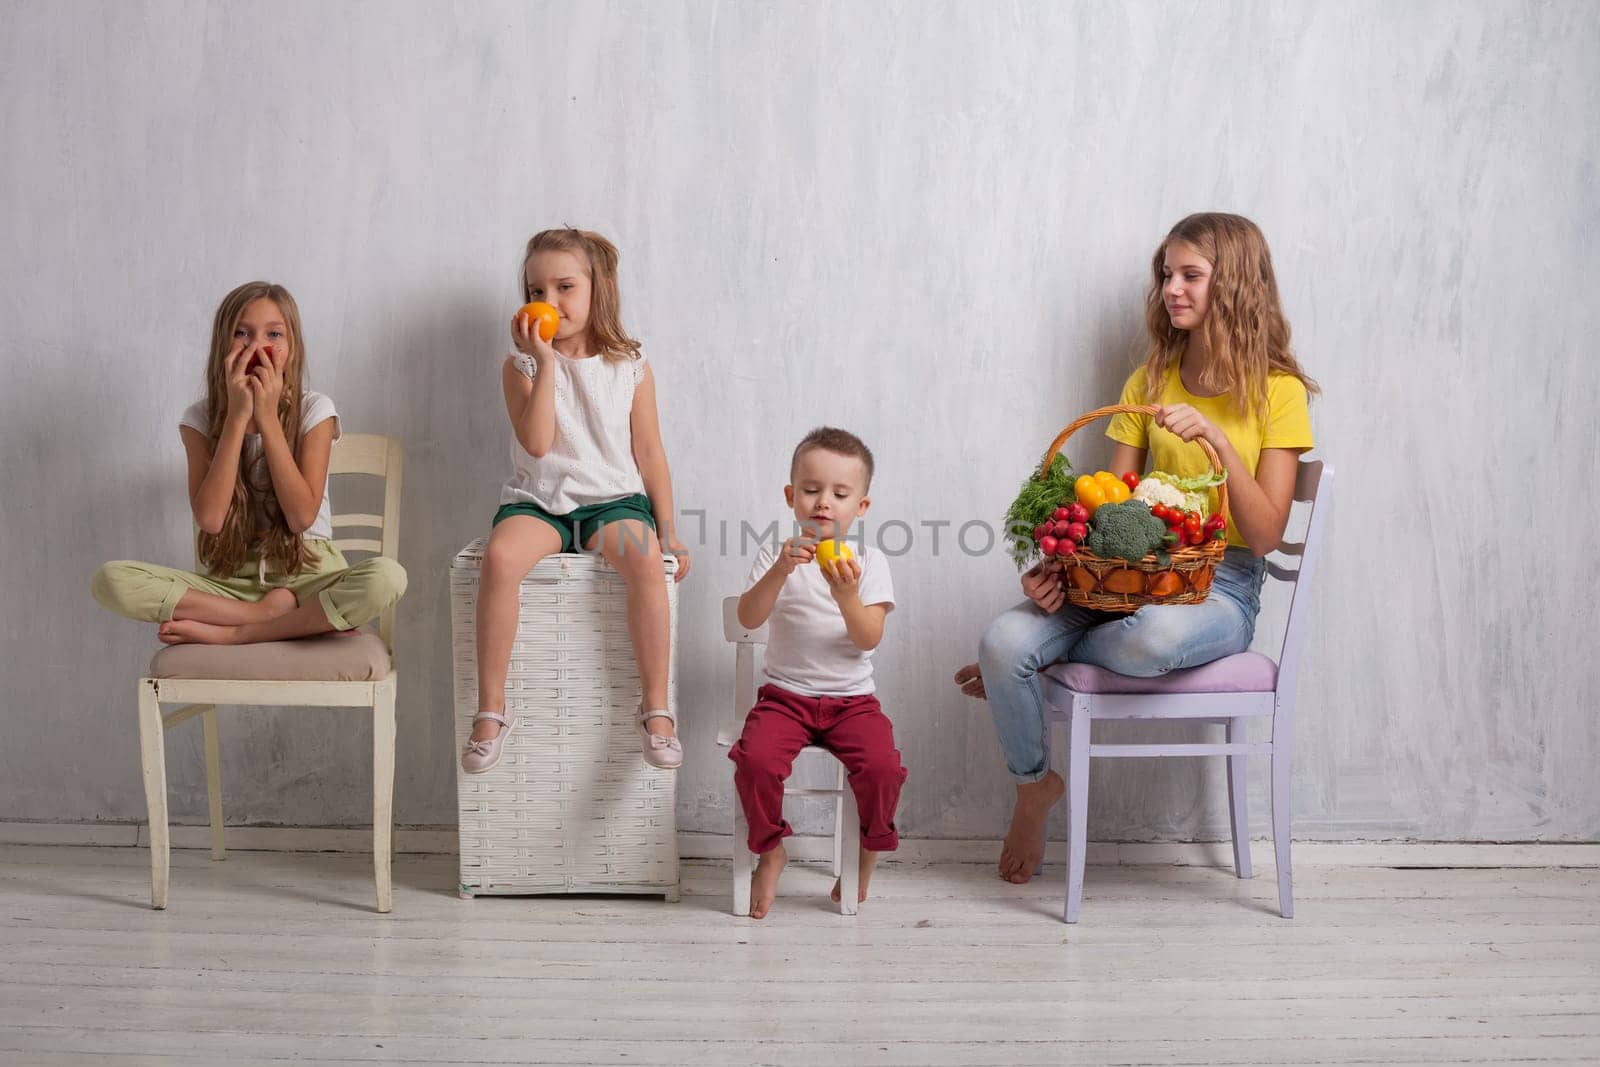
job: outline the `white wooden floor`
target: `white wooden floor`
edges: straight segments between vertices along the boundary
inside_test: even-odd
[[[281,1062],[891,1064],[1600,1062],[1600,870],[1408,870],[1308,867],[1297,873],[1297,919],[1278,919],[1271,867],[1244,884],[1223,870],[1188,867],[1090,867],[1081,924],[1059,923],[1061,869],[1026,888],[1005,887],[980,865],[884,865],[858,918],[839,917],[822,897],[831,882],[818,868],[790,868],[776,914],[761,924],[728,916],[727,866],[688,864],[682,903],[610,898],[455,898],[452,857],[399,857],[392,916],[374,915],[367,856],[239,852],[216,864],[202,851],[174,850],[170,910],[150,911],[145,849],[0,846],[0,1063],[245,1063]]]

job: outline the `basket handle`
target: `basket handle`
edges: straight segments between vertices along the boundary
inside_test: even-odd
[[[1101,418],[1122,413],[1155,416],[1160,409],[1154,405],[1114,404],[1095,409],[1080,416],[1063,429],[1055,438],[1045,455],[1036,476],[1037,480],[1043,480],[1047,475],[1054,459],[1066,441],[1081,428]],[[1196,438],[1194,443],[1199,444],[1210,462],[1214,472],[1220,475],[1226,474],[1219,457],[1209,442],[1202,438]],[[1227,483],[1225,479],[1217,488],[1220,515],[1231,525],[1231,514],[1229,510]]]

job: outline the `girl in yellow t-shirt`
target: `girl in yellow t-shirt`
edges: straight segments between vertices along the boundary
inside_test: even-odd
[[[1198,605],[1148,605],[1129,615],[1112,615],[1066,604],[1059,564],[1053,559],[1024,573],[1021,584],[1027,600],[994,620],[981,638],[979,662],[958,670],[955,681],[967,695],[987,698],[1018,796],[999,862],[999,876],[1017,884],[1028,882],[1042,855],[1046,814],[1065,791],[1064,781],[1049,767],[1038,671],[1061,660],[1090,664],[1122,675],[1152,677],[1245,651],[1252,640],[1266,555],[1280,543],[1291,506],[1299,454],[1313,446],[1306,397],[1318,389],[1293,357],[1266,240],[1253,222],[1236,215],[1208,213],[1189,216],[1178,223],[1156,249],[1146,305],[1149,355],[1122,388],[1122,402],[1158,405],[1156,416],[1116,415],[1106,433],[1116,444],[1110,469],[1118,473],[1151,468],[1186,476],[1211,470],[1196,438],[1210,442],[1227,470],[1231,518],[1226,554],[1217,569],[1210,597]]]

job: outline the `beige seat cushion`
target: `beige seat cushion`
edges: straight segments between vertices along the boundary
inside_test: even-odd
[[[183,678],[269,680],[369,681],[385,678],[391,670],[391,659],[379,635],[364,631],[352,636],[327,636],[232,646],[189,644],[167,646],[152,658],[149,675],[159,678]]]

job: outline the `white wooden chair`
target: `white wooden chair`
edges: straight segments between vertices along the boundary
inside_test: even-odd
[[[860,822],[854,795],[847,782],[844,766],[835,759],[834,785],[830,788],[799,788],[785,785],[784,796],[829,796],[835,798],[832,873],[841,880],[840,913],[850,916],[858,912],[860,841]],[[740,737],[744,718],[756,701],[757,649],[767,643],[767,628],[745,629],[737,618],[738,597],[727,597],[723,602],[725,640],[736,645],[736,671],[734,695],[729,718],[718,736],[718,745],[729,749]],[[750,912],[750,882],[754,860],[747,847],[749,827],[741,804],[735,795],[733,837],[733,915],[748,916]],[[833,755],[821,746],[808,746],[801,750],[801,757],[813,754]]]
[[[146,676],[137,683],[142,770],[148,810],[152,873],[151,896],[153,908],[166,908],[170,857],[164,746],[165,731],[197,716],[202,723],[213,860],[225,859],[216,706],[221,705],[348,707],[370,709],[373,721],[373,848],[378,912],[391,911],[392,800],[396,727],[395,720],[397,677],[392,661],[395,607],[391,606],[379,619],[379,635],[389,662],[387,672],[373,680],[349,681]],[[343,552],[372,552],[394,559],[397,554],[403,449],[398,440],[380,435],[346,433],[332,451],[329,475],[367,474],[384,480],[383,514],[343,514],[332,517],[335,534],[346,526],[381,530],[381,538],[336,538],[334,544]],[[355,643],[363,637],[340,637],[323,640]],[[183,705],[163,715],[162,704]]]

